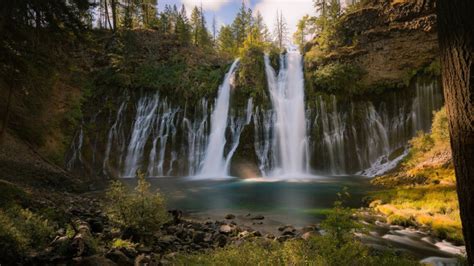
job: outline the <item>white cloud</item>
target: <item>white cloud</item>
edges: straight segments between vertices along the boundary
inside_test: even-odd
[[[185,6],[189,13],[195,6],[200,7],[202,3],[202,6],[203,10],[217,11],[223,6],[231,2],[231,0],[181,0],[181,1]]]
[[[303,16],[307,14],[311,15],[315,15],[315,11],[312,0],[262,0],[255,6],[254,10],[255,12],[259,11],[262,15],[266,24],[272,32],[273,32],[277,11],[281,11],[287,23],[289,32],[289,36],[290,40],[292,35],[296,30],[297,23]]]

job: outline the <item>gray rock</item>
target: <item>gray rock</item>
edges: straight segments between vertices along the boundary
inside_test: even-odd
[[[266,218],[262,215],[254,215],[256,216],[252,216],[251,219],[254,220],[262,220]]]
[[[233,231],[233,227],[229,226],[231,225],[223,224],[225,225],[221,225],[219,228],[219,231],[220,233],[229,234]]]
[[[118,264],[107,258],[99,255],[95,255],[87,257],[84,258],[80,258],[76,260],[76,265],[87,266],[113,266],[118,265]]]
[[[227,244],[228,240],[228,239],[225,235],[221,234],[218,234],[215,238],[215,244],[219,247],[223,247]]]
[[[204,232],[200,231],[194,231],[193,236],[193,242],[197,244],[198,243],[204,242],[206,235]]]
[[[225,217],[225,219],[229,219],[230,220],[235,218],[235,215],[231,214],[227,214]]]
[[[105,257],[111,260],[119,265],[126,265],[124,266],[130,265],[128,266],[134,265],[133,260],[132,260],[125,255],[122,251],[115,249],[113,249],[106,254]]]

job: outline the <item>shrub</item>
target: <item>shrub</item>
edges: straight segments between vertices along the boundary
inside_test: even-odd
[[[28,241],[15,225],[11,218],[2,210],[0,210],[0,254],[2,254],[0,261],[7,262],[17,261],[19,255],[23,253],[26,249],[27,243]]]
[[[360,89],[358,83],[362,76],[363,76],[364,72],[361,68],[355,65],[346,64],[338,63],[333,63],[322,66],[315,73],[315,84],[325,91],[329,93],[347,93],[352,94],[356,93]]]
[[[165,203],[163,197],[158,192],[154,193],[150,191],[150,185],[145,179],[143,173],[138,173],[138,184],[133,192],[129,192],[122,182],[116,181],[112,182],[107,192],[107,197],[109,204],[107,213],[111,222],[115,224],[120,228],[124,230],[129,229],[138,234],[141,241],[145,241],[145,236],[159,230],[160,226],[168,220],[168,215],[165,207]]]
[[[436,112],[433,119],[432,128],[432,136],[435,142],[438,143],[444,143],[449,144],[450,135],[449,134],[448,120],[445,107],[444,107],[437,112]]]
[[[136,248],[137,244],[132,242],[128,240],[124,240],[119,238],[117,238],[113,240],[112,245],[113,248],[120,249],[133,250]]]
[[[54,232],[54,229],[47,220],[27,209],[23,209],[17,206],[14,206],[5,210],[0,208],[0,254],[2,254],[0,261],[19,261],[24,256],[25,252],[31,249],[38,249],[47,245],[51,239]]]
[[[412,145],[413,152],[426,152],[430,150],[434,145],[434,141],[432,137],[428,134],[425,133],[421,131],[419,131],[416,137],[411,140],[410,141],[411,147]]]

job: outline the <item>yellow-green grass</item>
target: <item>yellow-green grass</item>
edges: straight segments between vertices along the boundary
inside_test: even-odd
[[[377,211],[387,216],[387,222],[404,226],[415,225],[425,226],[431,229],[436,236],[458,242],[462,242],[462,231],[461,222],[459,214],[459,206],[456,191],[454,186],[427,185],[425,186],[398,188],[376,192],[373,195],[376,200],[371,203],[371,207]]]

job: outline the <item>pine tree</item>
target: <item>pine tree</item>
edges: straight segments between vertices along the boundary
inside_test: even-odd
[[[180,43],[185,46],[189,44],[191,39],[189,22],[187,18],[187,15],[186,10],[184,5],[182,5],[181,9],[177,17],[175,32]]]
[[[252,11],[249,7],[248,9],[243,1],[241,7],[232,24],[232,29],[235,39],[236,44],[237,46],[241,46],[245,40],[250,31],[253,22]]]
[[[231,27],[229,26],[222,26],[220,29],[218,37],[217,45],[220,52],[225,53],[231,55],[235,55],[236,53],[236,47],[233,32]]]

